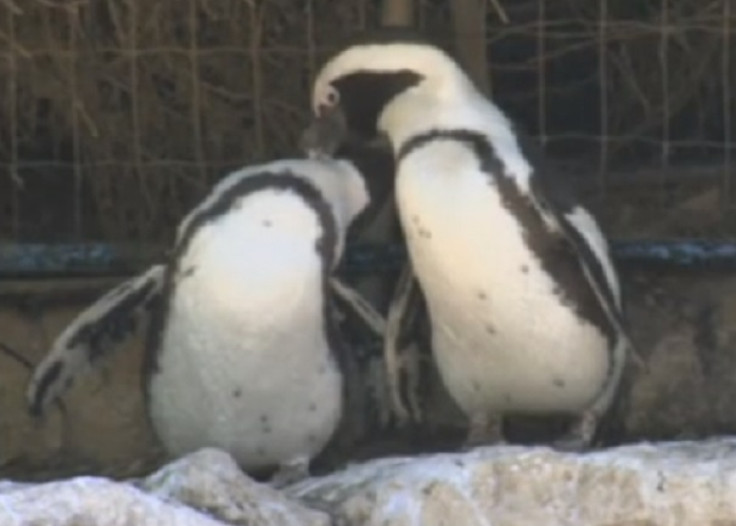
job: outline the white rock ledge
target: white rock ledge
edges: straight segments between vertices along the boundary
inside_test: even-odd
[[[161,526],[166,525],[189,526],[223,526],[222,522],[217,521],[182,505],[166,502],[144,493],[132,486],[94,477],[79,477],[65,481],[54,482],[8,490],[0,495],[0,526],[129,526]]]
[[[491,447],[463,453],[382,459],[355,465],[325,477],[308,479],[281,492],[247,478],[225,452],[207,448],[176,461],[138,483],[113,481],[96,477],[82,477],[40,484],[23,484],[0,480],[0,526],[213,526],[236,525],[259,526],[694,526],[736,526],[736,438],[706,441],[634,445],[581,455],[560,453],[547,448]]]
[[[175,461],[138,483],[118,482],[96,477],[77,477],[68,480],[35,485],[0,482],[0,526],[215,526],[236,525],[259,526],[329,526],[329,518],[326,514],[308,509],[266,485],[255,482],[242,473],[232,458],[222,451],[206,448]]]
[[[633,445],[580,455],[560,453],[546,448],[502,447],[482,448],[466,453],[432,455],[414,458],[383,459],[349,467],[343,471],[320,478],[309,479],[287,489],[288,495],[329,511],[339,523],[354,526],[712,526],[736,526],[736,439],[719,439],[702,442],[681,442]]]

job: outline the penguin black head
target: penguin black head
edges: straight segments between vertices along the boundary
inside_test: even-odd
[[[380,142],[385,129],[386,108],[409,91],[429,97],[441,97],[457,93],[459,87],[466,87],[470,81],[453,58],[440,47],[412,34],[401,31],[386,30],[376,37],[366,37],[344,48],[326,62],[318,74],[314,83],[311,103],[314,119],[302,136],[301,147],[312,155],[333,155],[341,145],[352,142],[371,143]]]

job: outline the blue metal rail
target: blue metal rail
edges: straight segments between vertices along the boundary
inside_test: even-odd
[[[31,277],[35,278],[71,276],[87,277],[129,275],[138,272],[165,257],[165,250],[157,246],[150,246],[98,243],[60,244],[34,244],[0,243],[0,277]],[[699,270],[705,269],[724,270],[736,270],[736,242],[693,240],[648,240],[644,241],[612,241],[613,254],[618,263],[625,266]],[[387,272],[398,268],[405,259],[405,249],[400,246],[364,246],[349,247],[343,267],[345,272],[355,274]]]

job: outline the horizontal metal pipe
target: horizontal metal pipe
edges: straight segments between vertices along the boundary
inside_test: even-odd
[[[140,271],[148,266],[165,258],[166,251],[161,246],[98,243],[58,244],[26,243],[0,243],[0,277],[27,277],[36,278],[74,276],[87,276],[91,277],[129,275]],[[612,242],[612,254],[619,264],[629,267],[652,267],[691,270],[709,269],[736,270],[736,242],[696,240],[621,240]],[[406,258],[405,249],[398,245],[386,246],[362,245],[348,247],[341,271],[350,274],[382,273],[396,270]]]

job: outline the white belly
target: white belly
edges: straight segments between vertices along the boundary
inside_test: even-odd
[[[407,161],[398,176],[397,191],[402,224],[406,234],[412,264],[426,297],[432,324],[433,351],[442,378],[451,395],[465,412],[578,412],[590,404],[598,393],[608,373],[608,345],[602,333],[589,323],[585,323],[553,293],[554,284],[525,244],[520,226],[504,209],[495,190],[481,173],[450,171],[421,170],[421,165]]]
[[[323,329],[323,311],[321,265],[312,238],[301,234],[295,237],[288,227],[281,233],[275,219],[265,231],[260,222],[233,223],[232,228],[221,225],[195,242],[180,267],[182,276],[174,292],[158,358],[159,372],[152,376],[149,387],[151,419],[163,444],[172,455],[179,455],[206,446],[218,447],[230,452],[244,468],[276,465],[304,457],[311,458],[322,449],[336,428],[341,411],[341,375],[334,362]],[[316,222],[312,214],[306,214],[300,220],[308,224]]]

